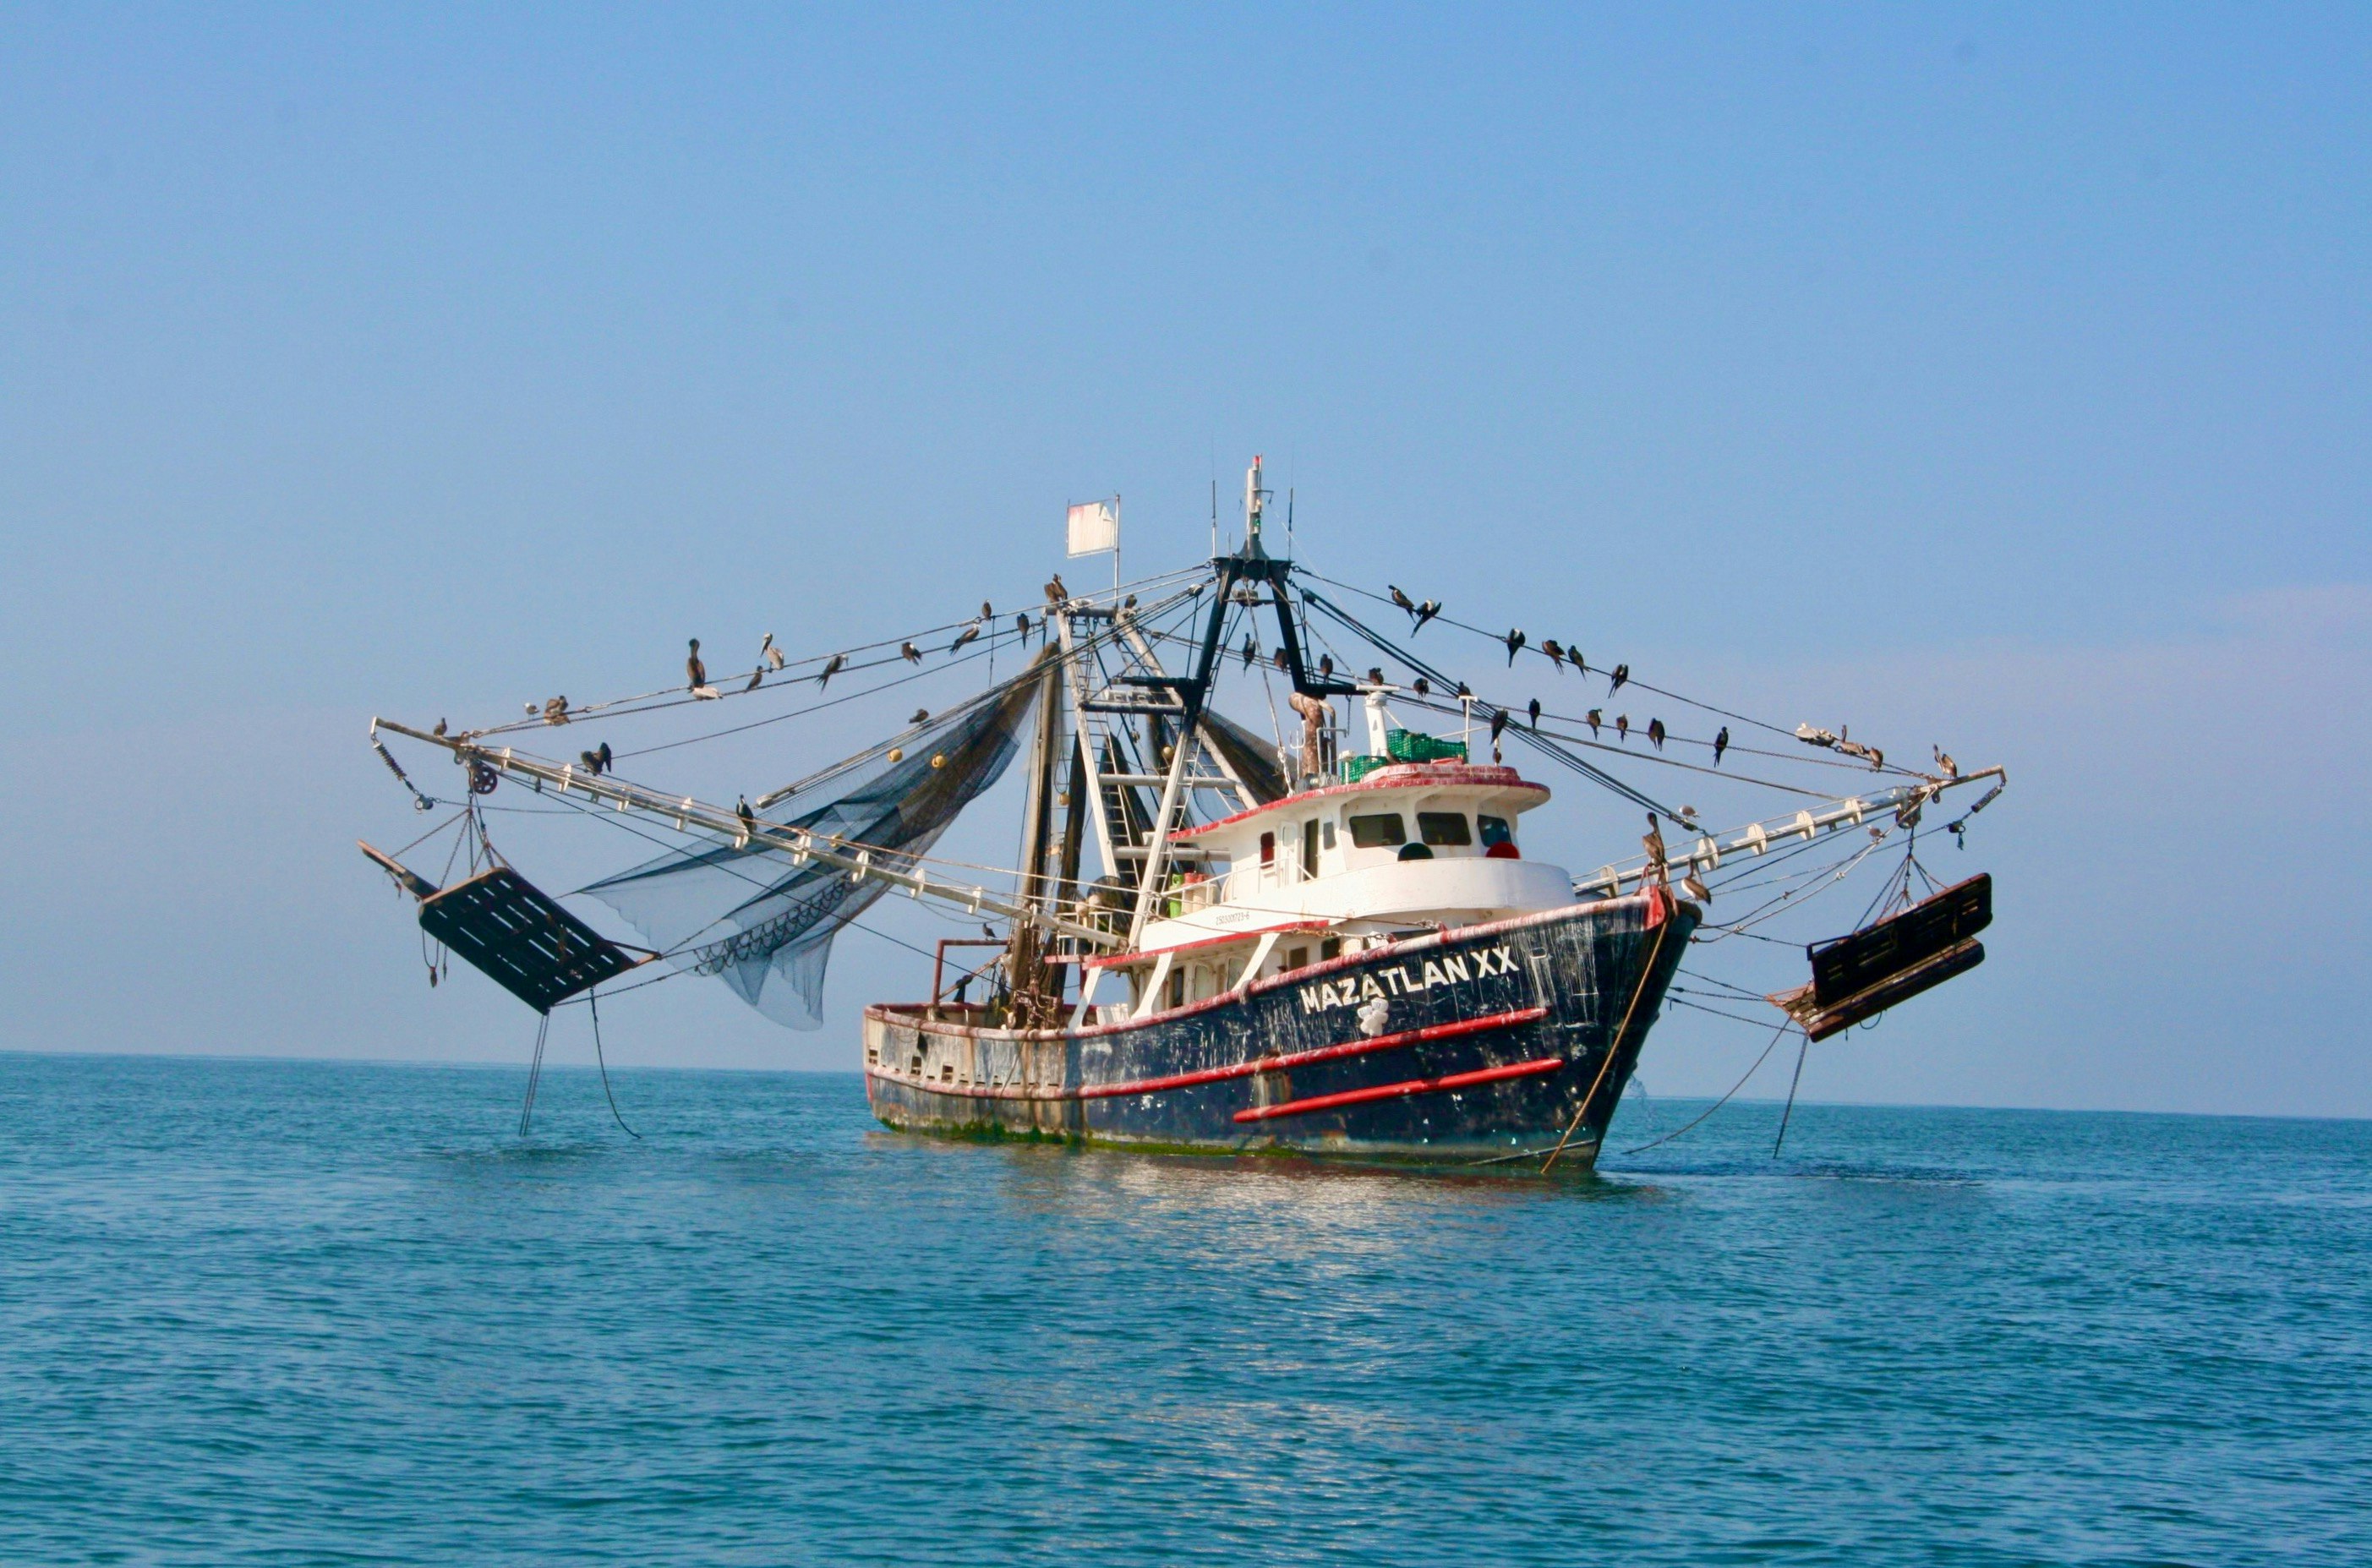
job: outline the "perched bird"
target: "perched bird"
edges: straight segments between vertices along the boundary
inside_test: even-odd
[[[984,938],[992,941],[1000,940],[993,927],[983,922],[983,928]]]
[[[1552,660],[1552,667],[1561,668],[1564,654],[1564,648],[1555,639],[1546,639],[1541,644],[1540,650]]]
[[[1333,663],[1331,655],[1321,655],[1317,671],[1321,679],[1331,679],[1333,669]]]
[[[980,619],[983,621],[991,621],[995,617],[991,602],[984,600],[980,614]]]
[[[692,637],[689,642],[689,653],[685,666],[691,689],[697,689],[708,683],[704,664],[699,656],[700,640]]]
[[[1715,766],[1719,766],[1723,755],[1729,744],[1729,733],[1725,724],[1718,731],[1713,744]]]
[[[1125,596],[1121,607],[1124,610],[1134,610],[1137,604],[1137,598],[1133,592]]]
[[[523,703],[525,713],[530,715],[535,714],[539,710],[539,704],[532,701]]]
[[[1610,695],[1628,680],[1630,673],[1627,663],[1621,663],[1615,668],[1610,676]]]
[[[1255,638],[1248,632],[1241,648],[1241,668],[1247,671],[1259,656]]]
[[[1509,720],[1509,714],[1505,709],[1495,709],[1492,714],[1489,726],[1489,736],[1494,749]]]
[[[1648,830],[1642,838],[1649,863],[1655,866],[1661,866],[1666,861],[1666,847],[1657,814],[1652,811],[1647,813]]]
[[[1525,633],[1520,630],[1511,628],[1503,639],[1508,650],[1507,663],[1511,668],[1514,656],[1526,644],[1528,640]]]
[[[1628,715],[1625,714],[1617,715],[1615,722],[1619,738],[1622,743],[1627,744],[1627,736],[1629,726]]]
[[[1873,771],[1882,771],[1885,765],[1884,751],[1880,749],[1872,747],[1867,749]]]
[[[1541,711],[1541,704],[1536,697],[1529,701],[1528,709],[1531,728],[1538,730]]]
[[[827,687],[831,678],[845,667],[847,656],[843,654],[833,654],[818,677],[820,687]]]
[[[1065,601],[1068,598],[1067,590],[1059,573],[1052,575],[1044,589],[1045,596],[1050,602],[1059,604]]]
[[[1472,697],[1472,693],[1467,683],[1461,681],[1458,683],[1455,695],[1460,700],[1464,701]]]
[[[1017,613],[1015,620],[1015,630],[1025,645],[1028,640],[1031,624],[1029,617],[1026,613]]]
[[[1692,872],[1683,878],[1682,889],[1692,900],[1702,903],[1709,903],[1714,899],[1711,891],[1694,873]]]
[[[597,750],[600,765],[600,771],[605,773],[613,770],[613,755],[610,744],[605,740]]]
[[[764,634],[762,644],[761,657],[768,668],[779,672],[786,664],[786,657],[775,644],[773,634],[770,632]]]
[[[1599,735],[1602,717],[1602,708],[1591,708],[1585,716],[1594,738]]]
[[[968,626],[959,633],[950,645],[948,651],[951,656],[981,635],[981,626],[976,622]]]
[[[927,709],[918,708],[910,718],[909,722],[910,726],[919,726],[928,721],[930,715]]]
[[[542,709],[542,717],[548,725],[561,725],[568,722],[569,700],[564,695],[556,695],[547,701]]]
[[[448,722],[444,717],[440,717],[434,727],[433,732],[436,736],[442,737],[448,733]]]
[[[1942,753],[1939,747],[1931,747],[1935,753],[1935,760],[1947,777],[1958,778],[1960,770],[1956,761],[1949,754]],[[443,734],[441,720],[438,733]]]
[[[1385,684],[1384,672],[1380,667],[1371,667],[1367,672],[1367,680],[1371,686],[1379,687]]]
[[[1660,718],[1651,717],[1647,731],[1648,737],[1656,749],[1661,750],[1668,732]]]
[[[923,659],[923,654],[912,641],[904,641],[901,646],[901,656],[910,663],[919,665]]]
[[[580,760],[588,774],[599,775],[603,770],[599,753],[594,750],[587,749],[580,751]]]
[[[1285,650],[1281,647],[1273,655],[1273,661],[1275,668],[1281,671],[1289,668]]]
[[[1413,619],[1419,608],[1405,593],[1395,586],[1388,584],[1388,590],[1392,603],[1410,614]]]
[[[1578,672],[1586,676],[1588,672],[1588,668],[1583,656],[1577,645],[1570,645],[1567,651],[1570,660]]]
[[[1441,613],[1442,607],[1438,600],[1427,599],[1415,608],[1412,635],[1422,630],[1423,625]]]
[[[738,797],[737,803],[736,813],[741,823],[745,839],[753,832],[756,825],[755,815],[745,797]]]
[[[1428,695],[1431,690],[1429,680],[1423,677],[1418,677],[1413,683],[1413,691],[1420,696]]]
[[[762,664],[754,669],[744,689],[745,692],[756,691],[760,688],[766,673],[766,668]]]

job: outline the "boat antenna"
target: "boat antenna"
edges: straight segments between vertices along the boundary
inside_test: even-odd
[[[1215,474],[1210,482],[1211,490],[1210,529],[1211,535],[1211,555],[1215,559],[1219,555],[1217,527],[1216,482]]]
[[[1287,559],[1293,558],[1294,551],[1295,488],[1288,486],[1287,535]]]

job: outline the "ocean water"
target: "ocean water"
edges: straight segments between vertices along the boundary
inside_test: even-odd
[[[875,1129],[855,1077],[637,1071],[612,1075],[638,1143],[616,1129],[590,1073],[549,1073],[533,1136],[515,1135],[522,1072],[0,1053],[0,1561],[32,1563],[604,1562],[2372,1563],[2372,1123],[1799,1106],[1784,1158],[1770,1157],[1774,1107],[1734,1107],[1683,1141],[1551,1182],[927,1141]],[[1626,1102],[1615,1148],[1679,1124],[1691,1107]]]

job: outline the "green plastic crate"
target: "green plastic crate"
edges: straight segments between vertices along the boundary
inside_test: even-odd
[[[1469,757],[1466,743],[1443,739],[1424,733],[1395,728],[1386,734],[1387,749],[1391,761],[1399,762],[1429,762],[1446,760],[1463,761]]]
[[[1355,784],[1375,769],[1391,764],[1393,760],[1388,756],[1363,754],[1339,759],[1338,767],[1341,781],[1345,784]]]

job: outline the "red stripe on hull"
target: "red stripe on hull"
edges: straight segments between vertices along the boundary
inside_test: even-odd
[[[1556,1073],[1567,1064],[1564,1058],[1545,1058],[1428,1079],[1415,1079],[1236,1111],[1232,1119],[1236,1123],[1250,1123],[1376,1101],[1458,1090],[1487,1084]]]

